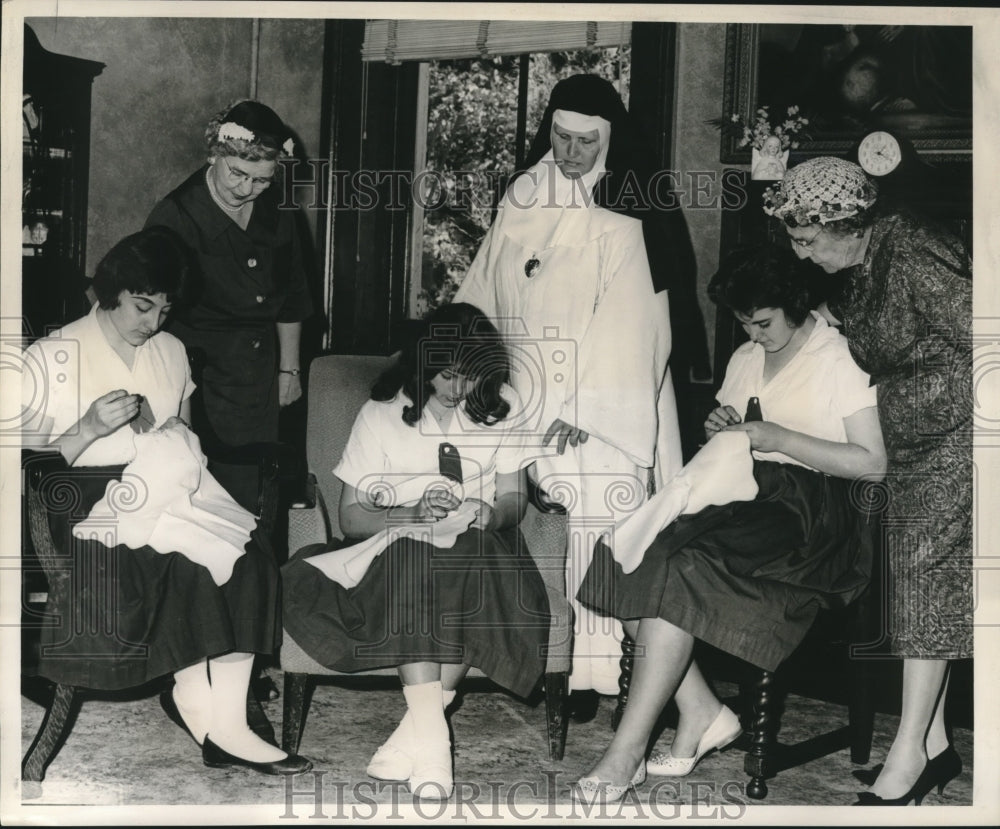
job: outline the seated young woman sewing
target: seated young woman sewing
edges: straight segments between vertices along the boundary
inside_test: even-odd
[[[356,671],[397,665],[408,710],[396,730],[375,754],[366,770],[373,778],[407,781],[417,798],[444,799],[453,789],[451,746],[444,712],[470,665],[518,695],[529,695],[542,674],[550,613],[543,583],[517,528],[526,507],[524,453],[507,440],[521,406],[508,382],[508,358],[496,328],[473,305],[455,304],[439,308],[422,323],[421,332],[404,347],[398,362],[379,378],[357,418],[343,455],[333,471],[344,483],[339,512],[341,528],[351,541],[370,539],[345,550],[319,545],[303,548],[283,568],[283,610],[285,631],[314,659],[333,670]]]
[[[616,734],[598,764],[574,787],[574,797],[587,801],[616,802],[649,774],[686,776],[707,752],[727,746],[741,733],[738,717],[715,697],[691,656],[697,638],[767,670],[775,670],[802,640],[820,605],[848,602],[862,592],[870,575],[871,547],[864,516],[851,493],[854,478],[884,476],[886,461],[873,386],[852,359],[845,339],[808,306],[808,293],[791,250],[769,246],[733,255],[714,278],[709,290],[713,300],[730,308],[751,338],[733,354],[717,399],[720,404],[704,423],[709,442],[722,431],[744,431],[749,438],[757,498],[706,508],[678,519],[657,534],[636,568],[626,573],[601,543],[578,595],[581,601],[618,616],[636,642],[636,659],[629,700]],[[648,742],[659,714],[672,697],[681,713],[671,748],[645,760]],[[759,398],[763,421],[742,422],[750,397]]]
[[[98,300],[89,314],[31,345],[25,355],[25,364],[43,370],[44,390],[25,382],[24,407],[36,428],[30,444],[58,450],[71,466],[96,467],[73,479],[79,508],[68,523],[57,516],[49,523],[61,549],[71,549],[75,571],[83,581],[55,579],[49,598],[50,611],[64,623],[44,629],[40,674],[56,682],[105,690],[131,688],[172,672],[176,684],[160,696],[165,712],[200,745],[205,766],[244,766],[264,774],[293,774],[310,769],[310,760],[288,754],[251,731],[246,720],[246,700],[254,653],[271,654],[278,644],[278,570],[266,538],[256,531],[254,519],[224,494],[213,502],[221,515],[194,509],[190,491],[178,492],[186,511],[169,526],[156,523],[147,544],[122,544],[126,523],[158,497],[171,498],[165,472],[179,461],[173,452],[157,453],[166,440],[189,454],[185,480],[200,479],[198,492],[208,491],[209,480],[197,442],[187,428],[193,384],[183,343],[161,329],[175,300],[188,294],[190,268],[182,240],[169,228],[151,227],[120,240],[99,263],[92,284]],[[134,498],[102,518],[103,529],[93,535],[76,533],[96,505],[112,499],[105,490],[151,446],[144,473],[130,473],[122,489],[134,488]],[[223,525],[236,541],[227,560],[225,544],[213,546]],[[103,581],[99,590],[88,585],[93,573]],[[118,543],[110,547],[102,543],[115,533]],[[79,630],[79,619],[97,620]],[[175,544],[195,536],[194,545]]]

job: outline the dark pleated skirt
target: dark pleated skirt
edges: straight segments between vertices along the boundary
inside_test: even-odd
[[[580,602],[623,619],[662,618],[709,644],[772,672],[793,652],[812,624],[818,608],[850,602],[864,591],[871,574],[872,534],[858,492],[850,482],[793,465],[755,461],[754,474],[760,489],[756,500],[708,508],[692,516],[683,516],[658,535],[636,570],[626,575],[603,544],[598,544],[593,562],[578,593]]]
[[[357,586],[348,589],[329,579],[305,559],[332,549],[328,544],[303,547],[282,569],[283,593],[283,623],[287,632],[312,658],[331,669],[347,673],[425,661],[446,664],[468,663],[517,695],[529,696],[543,672],[551,617],[544,585],[518,530],[487,534],[472,528],[460,536],[452,548],[444,549],[409,539],[398,540],[376,557]]]
[[[49,585],[38,673],[56,682],[112,691],[141,684],[206,658],[231,651],[270,654],[280,645],[278,569],[268,540],[254,530],[227,583],[216,585],[207,569],[178,553],[161,554],[148,547],[133,550],[120,544],[114,548],[72,537],[71,527],[83,519],[103,494],[108,481],[120,477],[120,467],[117,473],[97,472],[83,476],[73,469],[79,499],[71,514],[50,512],[49,525],[57,550],[70,551],[47,576]]]

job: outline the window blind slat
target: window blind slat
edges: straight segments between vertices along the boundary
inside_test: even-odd
[[[364,61],[386,61],[391,63],[495,56],[531,52],[561,51],[622,46],[630,44],[631,25],[627,22],[589,21],[526,21],[368,20],[366,24],[362,56]]]

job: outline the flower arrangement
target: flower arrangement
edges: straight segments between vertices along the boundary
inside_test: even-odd
[[[808,119],[800,115],[798,106],[788,106],[785,119],[779,124],[772,124],[769,106],[765,105],[756,109],[753,123],[745,123],[741,115],[733,113],[728,120],[716,119],[710,122],[728,134],[741,136],[737,146],[741,148],[749,146],[761,151],[770,137],[777,138],[780,143],[780,151],[795,149],[799,146],[798,137],[804,137],[804,129],[809,123]]]

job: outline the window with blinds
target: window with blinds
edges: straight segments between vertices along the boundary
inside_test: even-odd
[[[556,52],[629,46],[632,23],[600,21],[371,20],[366,22],[362,57],[363,61],[383,61],[394,64],[410,61],[428,61],[486,57],[541,52]]]
[[[407,284],[408,313],[415,317],[451,299],[465,275],[490,224],[509,178],[521,165],[552,88],[562,78],[582,72],[597,74],[613,82],[627,104],[630,72],[631,24],[606,22],[367,20],[362,55],[363,66],[399,69],[418,64],[420,83],[414,169],[421,172],[421,185],[412,198]]]

